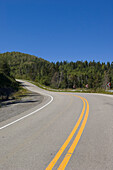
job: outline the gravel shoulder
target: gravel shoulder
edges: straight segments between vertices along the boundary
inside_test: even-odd
[[[1,103],[0,114],[0,122],[4,121],[19,114],[21,114],[21,113],[26,111],[38,105],[43,101],[44,98],[45,97],[37,93],[30,92],[28,95],[18,100],[11,100],[5,101]]]

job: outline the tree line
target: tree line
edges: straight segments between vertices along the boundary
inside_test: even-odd
[[[10,76],[18,78],[32,80],[40,83],[41,84],[54,88],[60,88],[64,89],[69,88],[85,88],[88,84],[88,88],[95,89],[100,88],[105,89],[106,87],[107,82],[111,82],[111,88],[113,88],[113,61],[112,63],[108,62],[107,63],[101,62],[103,63],[93,61],[87,62],[89,61],[85,61],[67,62],[67,61],[52,63],[54,62],[49,62],[41,58],[31,55],[18,52],[9,52],[1,54],[0,55],[0,60],[4,59],[3,58],[7,59],[7,62],[10,69]],[[8,71],[9,70],[5,71],[8,72]]]
[[[19,86],[19,85],[15,80],[13,76],[11,76],[10,66],[9,66],[7,58],[5,57],[0,56],[0,100],[4,100],[8,99],[10,95],[14,92],[18,90]]]

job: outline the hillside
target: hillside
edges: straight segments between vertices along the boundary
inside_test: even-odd
[[[69,63],[65,61],[63,62],[51,63],[45,60],[32,55],[22,53],[18,52],[8,52],[6,53],[0,54],[0,57],[1,61],[4,57],[7,62],[8,62],[11,72],[11,76],[18,78],[27,79],[39,82],[40,83],[53,88],[85,88],[86,84],[88,84],[88,87],[94,89],[100,88],[104,88],[105,90],[107,82],[111,82],[111,88],[113,88],[113,62],[111,63],[107,62],[107,64],[93,61],[91,62],[84,61],[71,62]]]
[[[40,79],[44,84],[43,80],[44,82],[44,76],[48,75],[48,73],[50,70],[50,68],[51,64],[47,61],[44,60],[40,58],[38,58],[35,56],[31,55],[18,52],[9,52],[1,54],[0,55],[1,58],[5,58],[7,60],[10,67],[11,73],[11,75],[15,77],[15,78],[19,78],[33,80]]]
[[[10,95],[14,92],[18,90],[19,86],[19,84],[15,81],[14,77],[11,76],[10,72],[10,68],[6,59],[3,57],[4,58],[0,58],[0,100],[7,99],[8,99]]]

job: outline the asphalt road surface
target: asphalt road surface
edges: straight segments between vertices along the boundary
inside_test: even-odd
[[[108,95],[87,94],[67,93],[49,92],[41,89],[27,82],[23,82],[26,88],[34,92],[40,93],[44,97],[43,101],[36,106],[22,113],[12,117],[4,121],[0,122],[0,170],[44,170],[55,169],[64,170],[62,169],[71,170],[113,170],[113,97]]]

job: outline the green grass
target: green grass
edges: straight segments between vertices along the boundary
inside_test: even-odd
[[[2,105],[6,106],[5,105],[4,101],[8,101],[9,99],[11,101],[16,100],[14,101],[19,100],[20,100],[24,97],[27,97],[30,93],[31,95],[31,92],[24,88],[20,85],[19,90],[18,91],[13,93],[10,95],[8,100],[4,100],[3,101],[1,97],[0,100],[0,107],[1,109]]]
[[[24,88],[20,86],[18,91],[13,93],[12,93],[11,97],[10,95],[8,100],[17,100],[23,98],[21,97],[26,97],[30,92],[26,89],[24,89]],[[0,98],[0,102],[2,102],[2,98]]]
[[[18,91],[14,93],[10,96],[10,99],[17,99],[15,100],[20,99],[27,96],[30,92],[31,91],[29,91],[21,86],[20,86]]]
[[[109,92],[104,90],[104,89],[101,88],[93,89],[80,88],[74,89],[53,89],[51,88],[38,83],[39,82],[37,82],[26,80],[37,86],[45,90],[56,92],[66,92],[81,93],[93,93],[108,94],[113,95],[113,92]]]

